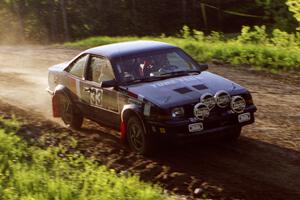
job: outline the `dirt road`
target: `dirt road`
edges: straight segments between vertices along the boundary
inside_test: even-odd
[[[101,162],[118,170],[127,170],[139,174],[143,180],[162,184],[166,188],[179,194],[191,195],[196,188],[200,188],[200,195],[206,193],[210,197],[216,199],[230,199],[234,198],[249,199],[300,199],[300,85],[294,84],[288,84],[263,75],[256,74],[242,70],[216,66],[210,68],[210,71],[220,74],[248,88],[252,93],[258,109],[255,124],[244,128],[243,135],[237,143],[231,145],[205,140],[189,145],[168,146],[160,155],[150,159],[134,155],[113,135],[117,133],[104,127],[98,126],[91,122],[85,122],[83,130],[72,134],[79,139],[78,148],[87,155],[93,155]],[[35,116],[40,116],[31,121],[33,126],[37,126],[41,129],[55,129],[57,134],[50,135],[50,137],[62,139],[59,133],[65,131],[53,122],[52,126],[45,120],[58,121],[51,118],[50,99],[45,90],[47,86],[47,68],[51,65],[65,61],[76,55],[80,51],[67,49],[41,46],[32,46],[18,47],[0,46],[0,103],[0,111],[7,111],[13,109],[5,103],[24,109],[17,112],[25,118],[31,119]],[[41,124],[46,126],[41,128]]]

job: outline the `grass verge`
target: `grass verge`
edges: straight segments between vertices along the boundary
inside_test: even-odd
[[[292,73],[300,70],[300,49],[297,47],[291,47],[278,46],[271,44],[242,43],[237,40],[230,40],[226,41],[205,39],[201,41],[191,37],[184,38],[170,37],[116,37],[100,36],[98,37],[93,37],[73,42],[64,43],[66,46],[90,48],[91,47],[120,42],[138,40],[152,40],[166,42],[178,46],[182,48],[199,62],[209,62],[213,59],[217,59],[223,61],[224,63],[228,63],[236,65],[243,65],[247,67],[250,67],[256,70],[270,72],[275,74],[284,73]]]
[[[84,200],[97,199],[106,200],[139,199],[151,200],[168,199],[163,193],[160,187],[141,182],[138,177],[126,174],[118,173],[103,166],[99,165],[91,160],[86,158],[77,152],[69,154],[63,146],[55,147],[49,147],[45,149],[35,146],[30,146],[16,134],[18,132],[20,124],[15,120],[5,120],[0,117],[0,199],[10,200],[14,199],[29,200],[59,200],[73,200],[77,199]],[[76,140],[70,144],[76,146]]]

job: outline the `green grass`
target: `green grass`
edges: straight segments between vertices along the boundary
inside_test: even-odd
[[[139,200],[143,199],[148,200],[152,200],[168,199],[162,192],[160,187],[151,185],[140,181],[138,177],[124,174],[117,173],[84,157],[79,153],[68,154],[63,147],[49,147],[45,150],[35,146],[30,146],[15,134],[20,124],[14,120],[6,120],[0,119],[0,199],[3,200],[57,200],[77,200],[75,199],[86,200],[98,199],[105,200],[121,200],[134,199]]]
[[[153,40],[166,42],[181,47],[199,62],[209,62],[213,59],[218,59],[230,64],[247,66],[257,70],[261,70],[273,73],[289,72],[291,73],[300,69],[300,49],[296,40],[291,44],[289,38],[285,40],[287,45],[283,42],[282,42],[282,38],[271,38],[266,42],[262,41],[258,41],[260,37],[259,35],[252,39],[256,42],[249,42],[247,41],[254,37],[255,33],[248,39],[246,33],[243,33],[242,37],[228,40],[223,40],[211,36],[200,38],[196,38],[185,33],[183,33],[184,37],[111,37],[105,36],[93,37],[73,42],[64,43],[66,46],[90,48],[96,46],[120,42],[138,40]],[[276,43],[271,41],[281,41]],[[266,38],[265,34],[262,38]]]

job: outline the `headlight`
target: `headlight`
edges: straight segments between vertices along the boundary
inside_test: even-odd
[[[172,116],[173,118],[182,117],[184,116],[184,108],[183,107],[180,107],[172,109]]]
[[[246,105],[253,105],[254,103],[252,97],[250,93],[248,93],[240,95],[243,97],[246,102]]]
[[[254,103],[252,98],[248,98],[250,99],[245,99],[247,105],[253,105]]]

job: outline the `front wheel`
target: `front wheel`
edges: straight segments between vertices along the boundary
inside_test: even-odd
[[[148,135],[144,129],[142,122],[135,116],[132,116],[128,119],[126,131],[127,138],[130,148],[134,151],[139,154],[146,155],[150,155],[154,152],[154,148],[153,139],[150,135]]]
[[[237,140],[240,137],[242,129],[241,127],[235,127],[233,128],[232,128],[228,131],[224,137],[225,140],[229,142],[233,142]]]
[[[63,121],[67,126],[77,130],[81,128],[83,121],[83,117],[79,110],[78,110],[72,102],[69,97],[64,94],[59,94],[59,108],[61,116],[61,118]]]

